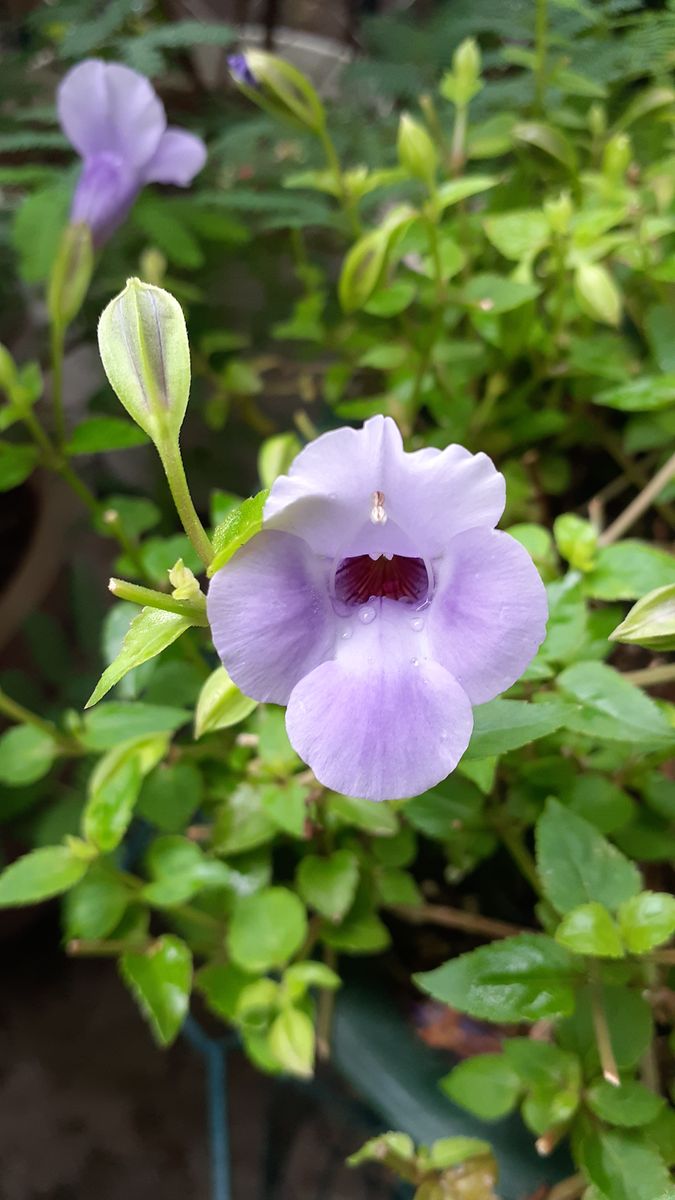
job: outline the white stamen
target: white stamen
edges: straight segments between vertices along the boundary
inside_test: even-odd
[[[385,497],[383,491],[375,490],[372,495],[372,506],[370,515],[370,519],[373,524],[385,524],[388,518],[385,509]]]

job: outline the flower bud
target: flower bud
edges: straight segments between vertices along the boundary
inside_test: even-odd
[[[177,600],[196,600],[202,594],[199,583],[191,569],[185,565],[181,557],[167,573],[172,587],[172,597]]]
[[[595,102],[589,107],[587,120],[589,130],[595,139],[601,137],[606,133],[607,127],[607,111],[605,105]]]
[[[249,50],[231,57],[228,61],[234,82],[249,98],[274,115],[287,119],[316,133],[323,129],[325,122],[325,110],[315,90],[307,78],[296,68],[284,60],[260,50]]]
[[[567,234],[573,212],[573,205],[568,191],[562,191],[557,197],[548,199],[544,202],[543,209],[552,232],[559,235]]]
[[[675,649],[675,584],[668,584],[647,594],[634,605],[624,620],[610,635],[610,640],[639,645],[645,648],[660,651],[667,651]]]
[[[132,277],[121,293],[106,307],[100,319],[98,331],[99,349],[104,368],[110,384],[127,412],[158,446],[177,440],[186,409],[190,385],[190,355],[185,321],[181,307],[171,293]]]
[[[452,68],[443,78],[440,89],[443,96],[454,104],[458,108],[466,108],[470,101],[484,87],[480,77],[481,67],[481,56],[479,47],[474,38],[468,38],[463,41],[453,55]]]
[[[630,163],[632,150],[630,138],[625,133],[616,133],[606,144],[603,155],[602,168],[604,176],[613,181],[619,181],[624,175]]]
[[[94,261],[92,240],[90,228],[84,223],[67,225],[62,235],[49,280],[47,300],[50,317],[54,326],[62,330],[66,329],[80,310],[90,284]]]
[[[428,185],[433,183],[438,161],[437,151],[429,134],[422,124],[416,121],[408,114],[404,112],[400,119],[397,146],[400,165],[413,176],[422,180]]]
[[[622,305],[620,292],[607,268],[597,263],[582,261],[577,266],[574,278],[574,288],[577,301],[581,309],[595,320],[615,327],[619,325]]]

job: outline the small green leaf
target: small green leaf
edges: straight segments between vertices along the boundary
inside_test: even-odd
[[[538,870],[546,896],[561,915],[590,902],[596,902],[614,912],[622,902],[639,892],[641,881],[640,874],[636,866],[626,858],[588,822],[551,798],[537,824],[536,833]]]
[[[290,432],[276,435],[266,439],[261,445],[258,455],[258,473],[264,488],[270,488],[276,479],[281,475],[286,474],[291,464],[302,448],[302,444],[295,433]]]
[[[269,1034],[269,1044],[271,1052],[286,1071],[295,1076],[302,1078],[311,1078],[314,1069],[315,1035],[312,1021],[306,1013],[298,1009],[290,1008],[283,1010],[273,1021]]]
[[[634,954],[644,954],[671,938],[675,932],[675,899],[671,894],[645,891],[626,900],[619,909],[619,924],[622,936],[628,950]]]
[[[205,734],[237,724],[246,718],[257,706],[257,702],[243,695],[232,681],[224,667],[217,667],[204,684],[198,699],[195,714],[195,738],[198,739]]]
[[[566,513],[556,518],[553,528],[556,545],[562,557],[574,568],[583,572],[590,571],[594,565],[597,553],[598,535],[591,522],[587,521],[572,513]]]
[[[358,882],[358,862],[356,856],[349,850],[338,850],[326,858],[310,855],[301,859],[297,872],[297,886],[300,895],[307,905],[332,921],[340,921],[348,911],[354,899]]]
[[[209,579],[228,562],[230,558],[262,528],[263,510],[268,493],[266,489],[245,500],[239,507],[229,512],[224,520],[214,531],[212,542],[214,555],[207,572]]]
[[[491,1148],[488,1142],[475,1138],[464,1136],[456,1136],[436,1140],[429,1149],[429,1163],[435,1170],[446,1170],[466,1162],[473,1158],[491,1155]]]
[[[37,464],[39,457],[38,448],[30,444],[10,444],[6,442],[0,442],[0,492],[9,491],[17,487],[31,475]]]
[[[236,855],[266,844],[275,836],[278,827],[263,806],[259,789],[248,783],[244,782],[237,786],[218,811],[213,832],[213,841],[216,852],[223,855]]]
[[[459,1063],[441,1082],[441,1088],[449,1098],[483,1120],[494,1120],[504,1116],[516,1106],[521,1090],[520,1077],[503,1054],[480,1054]]]
[[[155,657],[172,644],[193,624],[190,618],[155,608],[145,607],[131,621],[120,652],[113,662],[105,670],[85,707],[89,708],[94,705],[131,670]]]
[[[89,864],[87,859],[77,855],[67,846],[49,846],[32,851],[9,865],[0,876],[0,907],[12,907],[38,902],[66,891],[78,883],[87,871]]]
[[[654,701],[612,668],[600,662],[581,662],[569,667],[558,677],[558,686],[565,697],[576,702],[576,707],[570,707],[565,723],[569,729],[588,737],[634,744],[643,752],[648,749],[667,749],[675,746],[675,731]]]
[[[637,540],[626,539],[616,544],[600,549],[594,567],[584,580],[584,589],[592,598],[606,600],[622,600],[635,599],[654,589],[663,590],[668,584],[671,596],[675,597],[675,556],[665,551]],[[649,597],[644,596],[643,605]]]
[[[228,932],[227,939],[228,950],[235,964],[248,971],[265,971],[284,965],[300,947],[306,934],[307,924],[305,909],[297,895],[284,887],[272,887],[242,898],[236,904]]]
[[[84,836],[102,852],[109,852],[116,848],[128,828],[144,777],[165,754],[168,740],[164,734],[135,739],[121,744],[104,755],[97,764],[90,778],[87,803],[83,815]]]
[[[650,1124],[665,1106],[665,1100],[651,1091],[640,1082],[633,1080],[624,1082],[618,1087],[601,1079],[587,1091],[587,1101],[592,1110],[603,1120],[611,1124],[626,1127],[637,1127]]]
[[[488,239],[503,256],[517,262],[532,258],[550,241],[551,233],[549,223],[544,213],[538,209],[523,209],[492,215],[485,218],[484,226]]]
[[[339,988],[342,982],[338,974],[324,963],[312,960],[292,964],[286,969],[283,976],[284,986],[292,1000],[300,1000],[309,988],[314,987],[333,991]]]
[[[125,953],[120,960],[121,975],[137,1000],[159,1044],[165,1046],[172,1043],[179,1032],[188,1011],[192,979],[192,957],[188,946],[179,938],[172,935],[162,935],[143,953]]]
[[[104,873],[94,865],[86,876],[68,892],[65,903],[65,924],[68,938],[98,939],[107,937],[122,918],[131,898],[130,890],[122,881]]]
[[[657,376],[642,375],[638,378],[603,390],[593,396],[594,403],[624,411],[633,412],[650,411],[668,407],[675,403],[675,372]]]
[[[573,952],[578,954],[612,958],[619,958],[623,956],[623,948],[617,927],[607,909],[597,902],[590,902],[579,906],[566,913],[555,934],[557,942]]]
[[[435,200],[441,211],[462,201],[472,196],[495,187],[499,181],[496,176],[475,175],[448,181],[443,183],[438,187]]]
[[[199,807],[203,794],[202,776],[196,766],[187,762],[162,763],[153,770],[144,781],[136,809],[138,814],[156,826],[161,832],[172,833],[181,832]]]
[[[551,125],[535,122],[522,122],[514,125],[512,133],[516,140],[538,148],[557,160],[570,171],[574,171],[576,167],[576,154],[574,148],[565,135]]]
[[[470,759],[493,757],[503,754],[553,733],[565,723],[568,711],[567,706],[555,698],[536,704],[527,701],[496,699],[474,708],[474,729],[466,757]]]
[[[29,785],[44,777],[50,769],[57,755],[57,746],[54,739],[37,727],[26,725],[10,727],[0,738],[0,783],[14,787]]]
[[[106,452],[131,448],[148,443],[148,436],[139,426],[122,418],[100,416],[89,418],[77,426],[65,448],[66,452],[69,456]]]
[[[293,837],[300,839],[305,837],[305,829],[308,813],[307,802],[310,792],[308,787],[291,778],[284,782],[265,784],[260,788],[260,801],[263,809],[278,828]]]
[[[121,742],[148,735],[164,733],[172,734],[182,725],[186,724],[190,717],[189,709],[135,702],[108,702],[86,714],[81,739],[88,750],[97,751],[115,748]]]
[[[533,283],[522,282],[499,275],[486,273],[474,275],[464,289],[464,301],[472,308],[497,316],[514,310],[534,299],[540,292],[540,287]]]
[[[352,1167],[360,1166],[364,1162],[371,1161],[386,1163],[388,1155],[392,1155],[396,1159],[412,1163],[415,1158],[415,1146],[411,1137],[406,1133],[395,1131],[391,1131],[379,1135],[369,1140],[357,1151],[350,1156],[347,1160],[348,1165]]]
[[[657,1150],[640,1135],[619,1130],[613,1130],[587,1136],[580,1147],[581,1163],[585,1172],[602,1195],[615,1200],[675,1200],[675,1190],[670,1181],[669,1173]]]
[[[415,976],[416,983],[433,998],[478,1018],[500,1023],[515,1021],[536,1021],[545,1017],[556,1017],[569,1014],[574,1008],[574,973],[573,961],[566,951],[550,938],[542,934],[521,934],[477,949],[452,960],[437,969]]]

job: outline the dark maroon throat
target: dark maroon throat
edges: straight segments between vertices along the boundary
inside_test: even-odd
[[[422,604],[427,597],[429,590],[429,579],[424,561],[420,558],[397,555],[388,558],[383,555],[375,559],[366,554],[344,559],[339,565],[335,577],[335,597],[338,602],[348,606],[366,604],[370,599],[383,598],[410,604]]]

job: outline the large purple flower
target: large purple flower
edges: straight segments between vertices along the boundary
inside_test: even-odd
[[[78,64],[65,76],[58,89],[57,103],[60,122],[66,135],[83,160],[83,167],[73,199],[70,221],[90,225],[95,245],[101,245],[124,220],[141,188],[147,183],[156,182],[187,186],[206,163],[206,148],[201,138],[180,129],[168,127],[164,107],[148,79],[126,66],[93,59]]]
[[[207,608],[215,644],[230,677],[252,698],[286,705],[289,740],[325,786],[346,794],[375,800],[410,797],[430,788],[452,771],[467,747],[472,731],[472,706],[489,700],[516,681],[543,641],[547,614],[545,591],[529,555],[515,539],[494,528],[505,506],[505,481],[486,454],[472,454],[460,446],[404,452],[399,432],[392,418],[374,417],[360,430],[344,428],[323,435],[299,454],[287,475],[276,480],[265,505],[263,529],[212,578]]]

